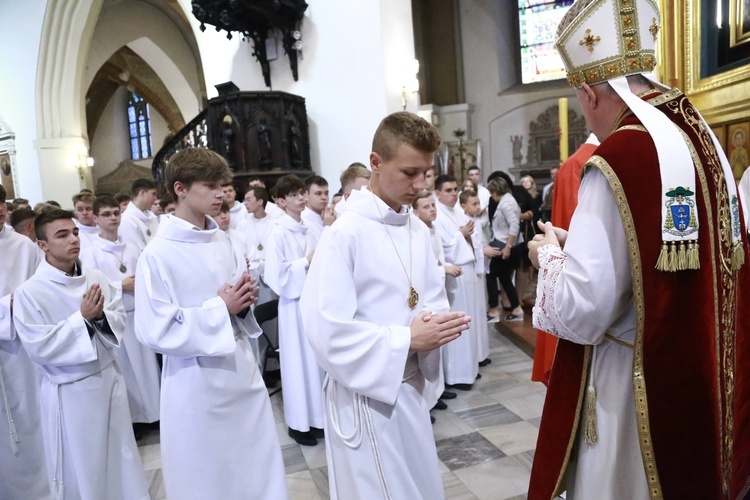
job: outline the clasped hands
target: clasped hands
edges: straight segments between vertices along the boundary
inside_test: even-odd
[[[220,297],[225,303],[229,314],[233,316],[239,313],[252,305],[257,299],[256,295],[258,288],[255,284],[256,280],[245,271],[233,286],[226,282],[219,290],[218,293]]]
[[[538,227],[545,233],[534,236],[533,240],[528,243],[529,258],[533,266],[539,270],[538,253],[538,249],[543,246],[550,244],[563,248],[568,234],[566,230],[554,226],[549,222],[543,223],[539,220]]]
[[[410,326],[411,334],[411,338],[410,351],[429,351],[437,348],[460,337],[463,331],[468,329],[472,318],[463,312],[432,313],[428,311],[423,311],[415,317]]]

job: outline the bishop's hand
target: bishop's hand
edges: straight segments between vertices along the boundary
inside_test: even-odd
[[[257,299],[255,295],[259,288],[254,285],[254,280],[246,271],[234,285],[226,283],[219,289],[218,294],[225,303],[229,314],[233,316],[236,315],[253,304]]]
[[[543,224],[539,223],[539,227],[544,230],[544,234],[537,235],[528,243],[529,257],[533,266],[537,269],[539,269],[538,255],[538,249],[543,246],[550,244],[560,247],[563,245],[567,236],[567,231],[555,227],[549,222]]]
[[[429,351],[437,348],[460,337],[463,331],[468,329],[471,318],[463,312],[432,313],[425,311],[416,316],[410,325],[411,335],[410,351]]]

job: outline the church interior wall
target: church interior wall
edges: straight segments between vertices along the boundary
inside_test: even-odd
[[[100,67],[125,44],[147,62],[164,83],[177,104],[186,123],[201,110],[204,91],[196,59],[186,38],[172,19],[167,16],[163,10],[156,7],[148,1],[138,0],[122,0],[118,2],[105,2],[93,35],[86,65],[85,88],[89,87]]]
[[[557,104],[557,98],[569,97],[569,108],[580,114],[580,109],[573,89],[563,81],[552,85],[536,86],[517,86],[516,67],[517,63],[515,17],[516,3],[503,0],[459,0],[465,93],[467,103],[473,104],[472,123],[472,139],[479,139],[483,145],[482,168],[485,179],[494,170],[508,170],[512,165],[512,152],[511,135],[524,135],[523,161],[526,162],[526,147],[528,143],[529,122],[535,120],[548,106]]]
[[[380,120],[387,114],[401,109],[401,92],[403,65],[414,58],[413,39],[409,0],[380,0],[364,2],[310,2],[302,24],[301,39],[303,46],[299,63],[299,81],[293,81],[288,59],[279,43],[278,48],[279,57],[270,63],[273,90],[283,91],[305,97],[310,131],[312,169],[328,179],[334,192],[338,187],[338,178],[342,170],[355,161],[368,163],[372,136]],[[243,42],[237,34],[227,41],[226,32],[217,32],[211,25],[201,34],[198,21],[191,18],[203,61],[208,98],[218,95],[213,85],[232,81],[242,90],[269,90],[264,84],[260,66],[252,56],[252,42]],[[408,103],[409,109],[416,111],[418,102],[412,98]],[[189,0],[180,0],[181,5],[189,11]]]
[[[124,87],[120,87],[115,93],[106,106],[98,125],[96,134],[91,144],[91,155],[96,161],[92,173],[95,186],[99,178],[115,170],[122,160],[131,160],[131,155],[127,117],[127,110],[129,91]],[[162,116],[152,108],[150,108],[152,143],[153,150],[157,152],[169,133],[169,129],[166,122]],[[134,163],[147,168],[151,167],[152,159],[136,160]]]
[[[0,79],[0,115],[15,134],[17,171],[16,183],[19,193],[26,197],[38,200],[42,199],[41,181],[39,173],[39,164],[34,142],[37,136],[35,85],[39,45],[46,4],[46,0],[29,0],[22,2],[0,2],[0,19],[13,21],[3,23],[2,48],[0,48],[0,65],[3,75]]]

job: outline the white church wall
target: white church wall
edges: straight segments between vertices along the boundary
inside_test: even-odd
[[[38,164],[38,157],[34,145],[37,135],[35,85],[40,38],[46,4],[46,0],[29,0],[25,1],[0,1],[0,19],[6,20],[0,33],[0,65],[3,75],[0,79],[0,114],[16,135],[18,176],[16,180],[18,187],[17,196],[28,198],[34,202],[42,201],[42,192]]]
[[[170,92],[187,123],[200,111],[202,92],[195,59],[181,32],[167,16],[154,6],[135,0],[122,0],[118,2],[105,3],[95,29],[87,62],[85,81],[86,89],[90,85],[99,69],[117,50],[126,45],[144,59],[157,74]]]
[[[472,116],[472,139],[480,139],[484,145],[483,166],[484,179],[494,170],[508,170],[512,165],[512,146],[510,140],[511,135],[524,135],[523,154],[525,163],[529,122],[534,120],[550,105],[554,105],[559,97],[569,97],[569,107],[580,115],[580,109],[573,89],[565,83],[551,87],[516,87],[516,47],[515,38],[517,18],[514,13],[518,3],[502,0],[459,0],[460,10],[461,41],[464,67],[464,79],[466,102],[475,106]]]
[[[351,163],[357,161],[368,164],[372,136],[380,120],[387,114],[401,109],[401,79],[404,64],[414,58],[414,50],[410,0],[332,0],[321,2],[310,2],[301,29],[303,47],[299,64],[299,81],[293,81],[288,59],[279,43],[279,58],[271,63],[272,90],[284,91],[305,97],[309,122],[313,170],[327,178],[333,190],[337,189],[339,173]],[[227,40],[225,31],[218,33],[209,25],[203,34],[198,30],[199,22],[190,16],[200,48],[209,99],[217,95],[214,85],[232,80],[241,90],[266,90],[260,66],[252,56],[252,42],[244,42],[235,34],[232,40]],[[180,4],[189,11],[189,0],[180,0]]]

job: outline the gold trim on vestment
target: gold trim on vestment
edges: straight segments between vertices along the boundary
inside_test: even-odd
[[[605,334],[604,337],[605,339],[621,346],[626,347],[632,349],[634,349],[634,345],[623,340],[617,338],[609,334]]]
[[[633,368],[632,375],[638,434],[644,468],[651,498],[655,500],[663,499],[662,492],[654,455],[653,444],[651,438],[646,386],[643,362],[644,362],[643,346],[644,340],[645,310],[641,259],[638,241],[628,201],[618,177],[607,161],[598,155],[594,155],[588,161],[584,169],[592,167],[598,168],[606,178],[613,192],[626,235],[633,287],[633,297],[636,314],[636,332],[634,341]]]
[[[584,349],[584,355],[582,373],[578,399],[576,409],[576,413],[564,460],[553,492],[552,498],[559,496],[565,491],[566,485],[563,484],[570,459],[571,453],[576,441],[578,433],[578,428],[581,416],[585,391],[589,365],[591,357],[591,353],[593,346],[587,345]]]
[[[715,345],[717,360],[717,386],[720,395],[717,402],[719,417],[720,456],[722,473],[722,486],[724,494],[728,495],[732,471],[734,435],[734,374],[736,363],[735,354],[736,320],[736,284],[737,272],[731,266],[733,246],[732,239],[731,207],[726,190],[718,189],[716,195],[717,204],[716,223],[718,227],[716,231],[703,164],[691,141],[683,132],[703,187],[703,194],[708,216],[712,263],[716,262],[716,235],[719,240],[719,252],[721,283],[719,287],[716,266],[713,271],[713,282],[714,290],[721,294],[721,299],[714,293]],[[702,120],[690,109],[684,108],[687,99],[683,97],[679,102],[671,102],[666,105],[668,109],[685,117],[686,122],[696,133],[699,139],[701,148],[708,161],[708,167],[716,186],[725,186],[725,179],[722,167],[717,161],[713,142]],[[722,395],[725,411],[722,406]]]

